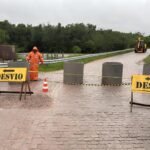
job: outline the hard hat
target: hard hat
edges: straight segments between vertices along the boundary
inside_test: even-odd
[[[33,50],[37,50],[39,49],[35,46],[34,45]]]

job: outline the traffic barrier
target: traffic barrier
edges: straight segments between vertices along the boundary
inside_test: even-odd
[[[123,80],[125,81],[120,83],[122,84],[118,83],[120,84],[100,84],[99,82],[95,83],[86,83],[85,80],[81,83],[78,83],[73,81],[65,83],[65,84],[72,85],[80,85],[91,86],[95,86],[93,85],[98,86],[118,86],[122,85],[127,86],[131,85],[131,78],[120,77],[108,76],[102,76],[94,74],[84,74],[85,79],[86,78],[88,77],[93,79],[97,79],[96,78],[100,80],[100,78],[104,78],[119,79]],[[47,79],[47,82],[56,83],[64,83],[64,73],[62,73],[50,72],[49,76],[51,79],[54,75],[55,76],[54,80],[51,80]],[[74,76],[79,77],[83,75],[83,74],[71,73],[65,73],[65,74],[67,77],[72,76],[70,77]],[[45,76],[45,73],[43,72],[39,73],[42,75],[40,76]],[[38,72],[36,71],[28,71],[31,72]],[[59,81],[56,80],[59,79]],[[57,76],[58,78],[55,77]],[[43,80],[45,79],[40,79]]]
[[[114,84],[110,84],[112,85],[108,84],[106,85],[105,83],[104,85],[102,84],[87,83],[79,84],[73,83],[69,83],[66,85],[77,85],[90,86],[120,86],[121,85],[126,86],[130,86],[131,84],[132,83],[128,83]],[[62,83],[60,82],[55,82],[58,83]]]
[[[29,80],[27,80],[27,69],[26,67],[18,68],[14,68],[10,67],[12,68],[0,68],[0,82],[10,82],[21,83],[21,87],[20,91],[0,91],[0,93],[11,93],[20,94],[20,99],[19,97],[20,101],[22,98],[22,94],[24,94],[24,98],[26,99],[26,94],[30,94],[30,95],[34,93],[32,92],[30,87]]]
[[[30,81],[28,80],[30,80],[29,73],[29,63],[27,62],[14,62],[10,61],[8,64],[8,68],[23,68],[21,67],[25,68],[23,67],[27,68],[27,71],[26,80]],[[9,82],[10,84],[15,82]]]
[[[144,64],[143,67],[143,75],[150,75],[150,64]]]
[[[124,49],[126,50],[121,50],[110,52],[98,53],[94,54],[90,54],[73,57],[65,58],[50,60],[44,60],[44,64],[51,64],[55,63],[62,62],[74,61],[86,58],[89,58],[97,56],[101,56],[109,54],[114,54],[120,52],[129,52],[134,50],[132,49]],[[0,66],[3,66],[1,67],[7,66],[7,62],[6,64],[1,63]]]
[[[102,71],[102,85],[121,85],[122,83],[122,76],[123,68],[123,64],[122,64],[118,62],[105,62],[104,64],[103,62]]]
[[[42,91],[46,93],[47,91],[48,93],[48,83],[46,77],[43,82],[43,87]]]
[[[131,97],[130,105],[131,105],[130,111],[132,112],[132,109],[133,105],[138,105],[143,106],[150,107],[150,104],[146,104],[134,102],[133,95],[133,93],[146,93],[150,94],[150,75],[133,75],[132,78],[132,82]]]
[[[16,60],[17,58],[15,50],[15,46],[13,45],[0,45],[0,59],[4,60],[2,61],[9,60]]]
[[[71,83],[82,84],[83,82],[83,75],[84,65],[83,63],[75,62],[65,62],[64,65],[64,83],[67,84]]]

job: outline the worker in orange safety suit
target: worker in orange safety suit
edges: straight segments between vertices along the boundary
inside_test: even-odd
[[[36,46],[34,46],[31,52],[27,55],[26,59],[30,64],[30,80],[34,81],[38,80],[38,71],[40,61],[42,63],[43,63],[43,59],[42,54],[41,54]]]

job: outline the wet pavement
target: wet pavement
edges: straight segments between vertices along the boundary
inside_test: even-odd
[[[35,94],[31,96],[27,96],[26,100],[18,101],[18,95],[12,95],[0,94],[0,150],[150,150],[150,109],[144,107],[134,106],[131,114],[129,102],[130,100],[131,86],[96,86],[74,85],[67,85],[63,84],[63,70],[51,73],[41,73],[40,75],[41,81],[31,83],[31,86]],[[117,61],[123,63],[124,67],[123,76],[123,82],[130,82],[131,74],[141,74],[142,72],[143,64],[141,60],[149,54],[149,52],[145,54],[137,54],[131,53],[95,61],[85,65],[84,76],[84,83],[93,84],[101,84],[101,76],[102,64],[105,62]],[[146,94],[134,94],[135,101],[150,103],[149,101],[150,95]],[[48,79],[49,89],[49,93],[42,93],[42,86],[44,77]],[[1,83],[0,90],[9,89],[18,89],[19,85],[10,85],[6,83]]]

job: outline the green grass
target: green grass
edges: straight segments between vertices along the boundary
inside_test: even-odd
[[[103,59],[109,57],[115,56],[127,53],[133,51],[131,50],[127,50],[129,51],[118,52],[111,54],[104,54],[106,55],[92,57],[79,60],[76,61],[80,62],[87,63],[100,59]]]
[[[134,51],[130,49],[129,50],[120,52],[118,52],[111,54],[106,54],[101,56],[97,56],[89,58],[79,59],[81,60],[76,60],[76,62],[80,62],[85,63],[85,64],[96,60],[105,58],[114,56],[123,54]],[[63,65],[64,63],[63,62],[59,62],[59,63],[52,64],[40,65],[39,70],[39,71],[44,72],[48,72],[55,71],[63,69]]]
[[[148,56],[144,59],[144,63],[146,64],[150,64],[150,55]]]
[[[17,59],[22,59],[20,60],[25,61],[26,59],[26,58],[18,54],[17,55]]]
[[[75,57],[85,55],[83,54],[71,54],[68,56],[64,58],[66,58]]]
[[[63,62],[59,62],[59,63],[50,64],[46,64],[40,65],[39,70],[39,71],[44,72],[49,72],[63,69]]]

